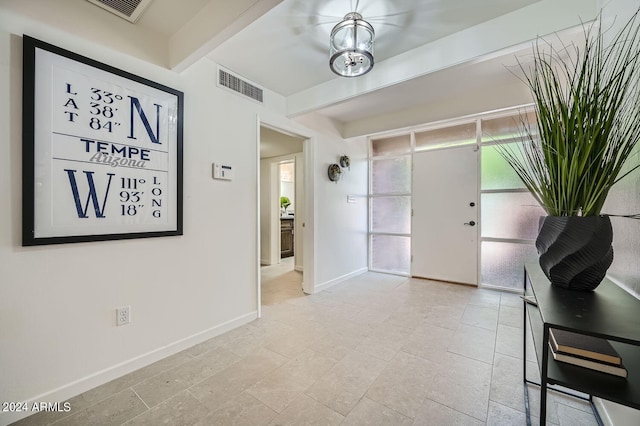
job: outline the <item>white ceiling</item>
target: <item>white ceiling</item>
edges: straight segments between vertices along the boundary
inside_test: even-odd
[[[285,0],[207,55],[213,60],[257,83],[284,96],[288,96],[338,77],[330,71],[328,64],[329,56],[328,51],[330,31],[346,14],[354,9],[373,25],[376,32],[375,53],[376,63],[385,60],[435,40],[539,1],[535,0],[325,0]]]
[[[216,32],[206,35],[212,42],[189,48],[199,57],[205,56],[244,78],[284,97],[291,117],[316,111],[341,124],[369,119],[458,95],[491,81],[514,77],[505,65],[515,65],[514,55],[525,55],[535,35],[561,31],[589,18],[591,9],[595,10],[596,0],[236,0],[232,11],[229,0],[153,0],[135,25],[166,40],[170,45],[177,40],[203,38],[203,28],[216,17]],[[355,10],[374,26],[376,33],[374,69],[364,77],[349,79],[335,76],[328,67],[328,40],[331,29],[345,14]],[[477,33],[487,39],[474,38]],[[18,4],[17,0],[1,0]],[[574,14],[573,18],[557,18]],[[67,2],[76,2],[81,0],[59,0]]]
[[[151,0],[151,2],[140,17],[137,23],[140,26],[159,33],[165,36],[169,37],[177,33],[180,29],[209,3],[209,0]]]

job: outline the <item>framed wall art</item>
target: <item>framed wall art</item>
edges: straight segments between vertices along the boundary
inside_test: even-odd
[[[23,246],[182,235],[183,93],[179,91],[25,35],[23,61]]]

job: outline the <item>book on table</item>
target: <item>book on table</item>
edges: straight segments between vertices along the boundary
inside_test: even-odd
[[[557,352],[573,355],[593,360],[615,365],[621,365],[622,359],[607,339],[605,339],[557,329],[550,328],[550,341],[555,347]]]
[[[551,341],[549,343],[549,348],[554,360],[566,363],[609,374],[621,377],[626,378],[628,374],[626,369],[622,364],[618,365],[610,364],[581,357],[560,352],[555,349]]]

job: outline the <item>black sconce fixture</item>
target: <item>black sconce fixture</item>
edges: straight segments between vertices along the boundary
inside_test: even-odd
[[[331,182],[337,182],[342,178],[343,168],[348,168],[350,171],[350,158],[346,155],[342,155],[339,159],[339,164],[335,163],[331,164],[328,169],[328,176]]]

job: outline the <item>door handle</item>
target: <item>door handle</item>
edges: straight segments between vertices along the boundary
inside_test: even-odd
[[[472,221],[464,223],[464,225],[472,226],[472,227],[476,225],[476,222],[475,221]]]

